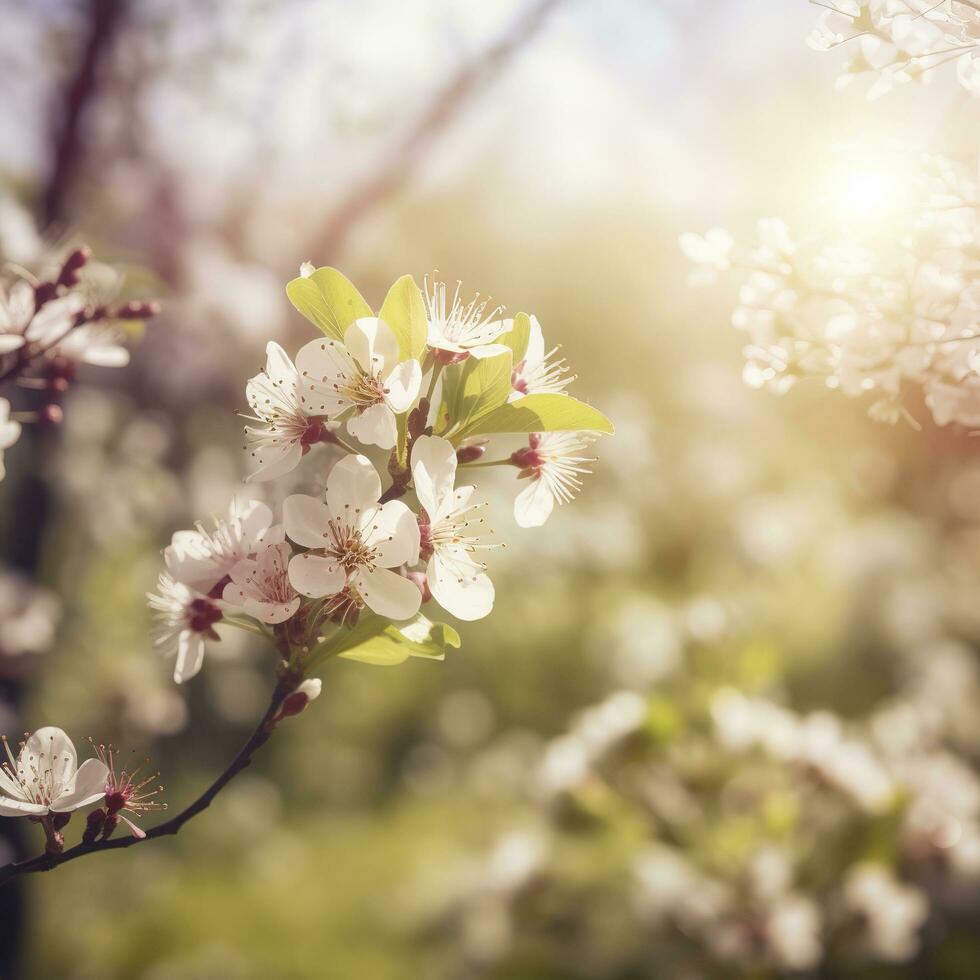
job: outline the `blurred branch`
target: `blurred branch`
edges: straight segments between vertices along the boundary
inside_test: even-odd
[[[328,222],[310,252],[322,262],[337,252],[355,224],[390,197],[411,175],[443,131],[449,127],[469,102],[512,61],[515,55],[538,34],[552,11],[563,0],[532,0],[516,20],[473,60],[462,65],[436,93],[428,107],[410,130],[392,150],[378,169],[352,190]]]
[[[269,705],[254,731],[227,767],[196,800],[169,820],[147,831],[145,839],[128,836],[79,844],[61,853],[44,853],[33,858],[11,863],[0,868],[0,885],[23,874],[52,870],[60,865],[89,854],[125,848],[158,838],[176,835],[187,822],[207,809],[215,798],[233,778],[250,764],[255,752],[268,741],[274,729],[277,714],[287,696],[295,689],[298,682],[295,676],[287,674],[280,679],[273,691]]]
[[[63,218],[65,200],[82,152],[82,119],[86,108],[92,101],[98,87],[98,73],[120,23],[124,5],[121,0],[88,0],[89,34],[74,77],[64,92],[61,116],[56,122],[53,144],[53,164],[41,205],[42,226],[46,228]]]

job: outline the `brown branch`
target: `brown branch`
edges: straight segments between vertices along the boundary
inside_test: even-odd
[[[139,839],[130,835],[87,843],[81,843],[59,854],[46,853],[0,867],[0,885],[22,874],[52,870],[60,865],[86,855],[105,851],[122,849],[158,838],[176,835],[187,822],[208,808],[213,800],[230,781],[250,764],[255,752],[267,742],[273,732],[277,714],[287,696],[295,689],[298,682],[295,676],[286,675],[279,680],[272,694],[269,705],[254,731],[226,768],[200,796],[183,810],[165,822],[147,831],[145,838]]]
[[[562,0],[532,0],[515,22],[472,61],[461,66],[436,94],[428,107],[410,130],[392,150],[378,169],[350,192],[328,222],[311,250],[319,262],[336,254],[354,225],[393,194],[415,170],[440,134],[452,124],[466,104],[503,70],[524,45],[540,31],[549,15]]]
[[[118,29],[124,6],[121,0],[89,0],[89,34],[74,77],[65,91],[61,116],[56,122],[53,143],[54,160],[41,205],[42,226],[46,228],[64,218],[64,202],[77,169],[82,149],[82,119],[87,106],[92,102],[98,88],[98,72]]]

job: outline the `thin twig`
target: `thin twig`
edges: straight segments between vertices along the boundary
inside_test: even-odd
[[[147,831],[145,838],[141,839],[128,835],[89,843],[81,843],[59,854],[46,853],[0,867],[0,885],[22,874],[51,870],[67,862],[89,854],[125,848],[151,840],[177,834],[186,823],[209,807],[212,801],[233,778],[250,764],[255,752],[267,742],[274,729],[273,720],[286,697],[296,688],[297,677],[284,675],[279,681],[273,691],[269,705],[254,731],[226,768],[202,794],[182,811],[163,823]]]

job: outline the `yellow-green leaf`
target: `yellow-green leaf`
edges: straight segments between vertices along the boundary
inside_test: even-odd
[[[531,329],[530,319],[526,313],[518,313],[514,318],[511,330],[497,338],[495,342],[507,345],[513,351],[513,362],[516,366],[526,355]]]
[[[372,316],[373,312],[354,285],[338,270],[328,267],[317,268],[309,277],[302,276],[292,280],[286,286],[287,295],[296,309],[319,328],[325,335],[343,341],[346,328],[357,319]]]
[[[596,409],[569,396],[560,394],[534,394],[500,406],[482,417],[467,431],[467,435],[544,432],[549,431],[592,431],[610,434],[615,430],[609,419]]]
[[[403,359],[420,359],[426,347],[428,327],[426,309],[422,294],[414,280],[409,274],[398,279],[389,290],[380,311],[379,316],[391,329],[398,340],[401,355]]]
[[[455,436],[461,437],[469,432],[483,418],[505,403],[512,390],[512,356],[510,351],[490,358],[470,358],[463,364],[462,373],[451,410],[450,422]]]

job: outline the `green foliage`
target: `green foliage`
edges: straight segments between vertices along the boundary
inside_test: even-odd
[[[448,403],[449,417],[453,424],[452,431],[454,437],[461,438],[470,432],[481,420],[505,403],[511,391],[512,356],[509,352],[494,357],[478,359],[473,357],[463,363],[458,381],[452,387],[452,403]]]
[[[372,316],[373,312],[356,288],[342,273],[332,267],[323,267],[316,270],[308,277],[301,276],[290,281],[286,287],[287,296],[297,310],[313,323],[327,336],[343,341],[346,328],[357,319]]]
[[[514,317],[512,329],[498,338],[498,342],[511,348],[513,355],[513,364],[519,364],[526,354],[530,336],[530,319],[526,313],[519,313]]]
[[[389,326],[397,338],[402,359],[420,359],[425,352],[427,337],[427,317],[425,305],[421,292],[411,275],[405,275],[398,279],[389,290],[379,313],[379,318]]]
[[[459,648],[461,640],[456,630],[445,624],[431,622],[420,613],[407,623],[396,625],[377,615],[362,615],[354,629],[342,631],[322,643],[312,652],[308,665],[308,671],[330,657],[335,656],[381,666],[390,666],[404,663],[410,656],[440,660],[444,659],[446,647]]]
[[[614,427],[607,417],[596,409],[569,396],[561,394],[533,394],[511,403],[504,403],[485,413],[481,412],[465,431],[466,435],[479,435],[557,431],[592,431],[610,434],[614,432]]]

